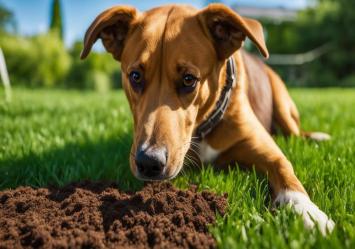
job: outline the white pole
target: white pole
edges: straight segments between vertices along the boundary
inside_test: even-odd
[[[11,99],[11,87],[8,73],[5,61],[4,55],[0,47],[0,74],[2,81],[4,85],[5,93],[5,99],[6,101],[10,101]]]

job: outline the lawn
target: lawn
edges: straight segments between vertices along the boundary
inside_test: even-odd
[[[298,89],[290,91],[299,108],[302,118],[302,127],[306,130],[319,130],[331,133],[332,141],[317,143],[298,138],[290,138],[276,137],[277,142],[293,164],[297,175],[304,184],[314,202],[336,222],[336,228],[330,236],[323,238],[318,231],[310,231],[304,230],[301,219],[292,213],[287,207],[272,212],[267,180],[253,172],[243,172],[234,166],[228,173],[215,171],[207,165],[199,171],[193,170],[185,170],[174,180],[174,184],[180,187],[185,187],[190,183],[197,184],[200,189],[208,189],[220,193],[228,192],[229,210],[228,214],[223,220],[220,216],[217,223],[211,230],[221,248],[355,248],[355,90],[329,89]],[[38,186],[61,185],[82,179],[103,180],[115,180],[121,188],[131,190],[140,188],[142,183],[134,179],[129,171],[128,158],[132,134],[132,121],[127,103],[123,93],[119,91],[103,94],[88,92],[71,92],[56,90],[30,90],[15,89],[12,103],[8,104],[0,100],[0,189],[13,188],[22,185]]]

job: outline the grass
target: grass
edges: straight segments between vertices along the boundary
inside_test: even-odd
[[[301,219],[290,211],[287,207],[270,212],[271,203],[266,179],[253,172],[242,172],[235,168],[231,169],[229,173],[216,172],[208,165],[200,171],[185,170],[173,183],[180,187],[185,187],[189,183],[195,183],[202,189],[208,189],[220,193],[228,192],[229,210],[228,215],[223,219],[219,217],[217,224],[210,228],[222,248],[355,248],[355,104],[355,90],[327,89],[299,89],[291,91],[302,115],[302,125],[305,130],[319,130],[331,133],[334,139],[320,144],[297,138],[276,137],[277,142],[293,164],[296,173],[304,184],[314,202],[337,222],[336,229],[329,237],[323,238],[317,230],[311,231],[304,230]],[[115,180],[122,189],[138,189],[143,185],[131,176],[127,159],[129,152],[132,134],[132,123],[128,105],[122,92],[118,91],[103,95],[97,93],[38,90],[34,91],[15,89],[12,104],[0,103],[0,189],[13,188],[22,185],[38,186],[61,185],[81,179],[105,180]]]

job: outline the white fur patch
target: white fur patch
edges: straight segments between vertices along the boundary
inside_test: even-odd
[[[313,132],[309,134],[309,138],[310,138],[316,141],[323,141],[330,140],[331,138],[331,136],[329,134],[321,132]]]
[[[323,235],[325,235],[333,230],[335,223],[310,200],[308,196],[300,192],[290,191],[284,191],[280,192],[275,200],[275,204],[282,205],[291,205],[295,212],[302,216],[304,223],[305,227],[312,228],[317,224],[319,228]]]
[[[212,162],[217,158],[220,153],[220,151],[214,149],[210,146],[204,141],[203,140],[200,144],[199,149],[200,147],[200,157],[202,161],[203,162],[205,163]]]

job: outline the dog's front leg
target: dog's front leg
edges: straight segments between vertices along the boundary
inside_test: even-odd
[[[272,138],[256,119],[250,116],[240,123],[244,124],[238,128],[240,136],[239,142],[238,142],[219,156],[216,161],[217,165],[225,164],[231,162],[237,162],[247,166],[255,166],[256,170],[267,174],[270,183],[275,195],[274,205],[283,205],[287,204],[291,205],[296,212],[302,216],[305,226],[309,228],[314,227],[316,222],[320,230],[324,235],[334,228],[334,222],[311,201],[303,186],[296,176],[290,163],[281,151]]]

